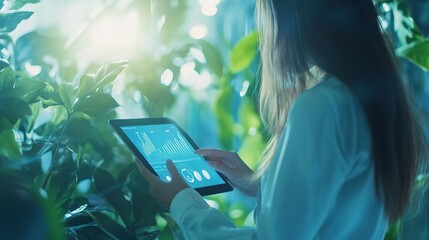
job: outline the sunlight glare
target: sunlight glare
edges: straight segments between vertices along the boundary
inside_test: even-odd
[[[93,29],[91,33],[91,42],[93,47],[101,54],[106,54],[107,56],[127,54],[132,54],[135,47],[137,43],[138,31],[138,23],[139,17],[137,11],[132,11],[124,17],[116,16],[112,16],[102,19],[94,25]]]

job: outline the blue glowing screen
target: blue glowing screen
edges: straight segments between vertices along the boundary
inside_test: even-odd
[[[179,172],[192,188],[198,188],[217,185],[225,183],[213,168],[207,164],[206,160],[194,153],[194,149],[192,146],[181,133],[174,124],[161,124],[157,125],[131,126],[126,126],[120,127],[149,163],[161,179],[165,181],[171,181],[171,177],[166,165],[166,160],[169,159],[173,160]]]

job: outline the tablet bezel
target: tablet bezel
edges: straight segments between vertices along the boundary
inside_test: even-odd
[[[174,120],[167,118],[138,118],[136,119],[113,119],[109,120],[110,125],[111,125],[120,138],[131,151],[134,155],[149,171],[158,176],[148,161],[132,142],[122,129],[121,127],[128,126],[158,125],[165,124],[174,124],[181,133],[195,150],[200,148],[196,144],[191,138]],[[226,177],[220,172],[216,171],[225,183],[223,184],[216,185],[198,188],[194,188],[199,194],[203,196],[221,193],[231,191],[233,190]],[[202,157],[203,159],[208,160],[206,158]]]

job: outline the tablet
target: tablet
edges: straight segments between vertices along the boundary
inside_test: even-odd
[[[166,165],[166,160],[171,159],[175,164],[179,172],[188,184],[203,196],[224,192],[231,191],[232,189],[231,185],[226,181],[226,177],[216,171],[207,163],[205,158],[194,153],[198,147],[179,125],[172,120],[167,118],[145,118],[141,119],[113,119],[108,121],[126,145],[133,153],[137,159],[141,161],[145,167],[164,181],[171,181],[171,177]]]

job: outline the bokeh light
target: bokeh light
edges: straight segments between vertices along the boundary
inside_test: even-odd
[[[192,38],[197,39],[202,39],[206,37],[208,33],[208,30],[206,25],[202,24],[198,24],[198,25],[193,26],[190,31],[189,34]]]
[[[215,5],[211,5],[207,4],[208,5],[204,5],[201,7],[201,11],[204,15],[208,16],[212,16],[216,15],[216,14],[218,10],[216,6]]]

